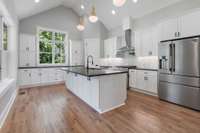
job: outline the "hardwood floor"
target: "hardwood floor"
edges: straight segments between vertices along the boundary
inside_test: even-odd
[[[126,105],[113,111],[100,115],[75,96],[66,90],[64,85],[55,85],[57,86],[38,87],[25,90],[27,92],[23,95],[18,95],[14,105],[4,126],[1,130],[1,133],[200,133],[200,112],[195,111],[188,109],[172,104],[161,101],[154,97],[148,96],[140,93],[134,92],[128,92],[128,99]]]

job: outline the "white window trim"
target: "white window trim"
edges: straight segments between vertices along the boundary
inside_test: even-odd
[[[54,63],[50,64],[40,64],[40,54],[39,43],[40,41],[39,36],[39,32],[40,30],[44,30],[48,31],[57,32],[64,33],[66,37],[65,38],[64,44],[65,50],[68,44],[68,33],[65,31],[58,30],[49,28],[45,28],[43,27],[37,26],[36,39],[37,44],[36,49],[37,47],[36,51],[37,55],[36,58],[37,56],[36,62],[37,60],[37,66],[64,66],[68,65],[68,56],[66,56],[67,53],[66,52],[68,52],[69,51],[65,51],[65,59],[65,63],[63,64],[58,64]],[[54,62],[53,60],[52,62]],[[54,55],[53,56],[54,58]]]

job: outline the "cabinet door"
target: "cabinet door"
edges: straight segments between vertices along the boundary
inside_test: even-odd
[[[191,36],[200,35],[200,25],[199,27],[200,21],[200,11],[196,12],[190,14],[184,15],[181,19],[181,36],[183,37],[187,37]]]
[[[36,65],[36,61],[34,60],[36,60],[35,56],[36,58],[36,53],[31,51],[20,51],[19,56],[19,65],[22,67],[35,66]]]
[[[40,69],[32,69],[31,72],[31,84],[39,84],[41,80]]]
[[[83,65],[83,47],[81,41],[74,41],[74,40],[70,42],[70,65]]]
[[[63,71],[57,69],[56,72],[56,80],[59,81],[64,81],[64,75]]]
[[[49,81],[49,70],[47,69],[41,69],[41,83],[48,83]]]
[[[141,42],[142,47],[141,45],[142,51],[141,49],[142,53],[142,56],[149,56],[153,55],[152,46],[153,48],[153,40],[152,36],[151,29],[146,29],[148,30],[144,30],[142,33],[141,38],[142,39]]]
[[[129,86],[133,88],[136,88],[136,70],[132,69],[130,70],[129,71]]]
[[[137,70],[136,73],[136,87],[137,89],[141,89],[144,90],[145,86],[144,73],[142,70]]]
[[[28,45],[29,51],[36,51],[36,37],[32,35],[29,35],[28,38]]]
[[[36,66],[36,52],[34,51],[29,51],[28,54],[28,62],[29,66]]]
[[[55,68],[49,68],[45,71],[48,71],[48,82],[53,82],[57,81],[56,72],[57,69]]]
[[[21,69],[19,72],[19,83],[21,86],[26,85],[30,85],[31,83],[31,71],[28,69]]]
[[[178,30],[179,31],[178,27],[179,29],[179,18],[176,18],[168,20],[163,23],[162,24],[162,40],[166,40],[173,39],[178,37],[177,34]]]
[[[20,48],[19,50],[22,51],[27,51],[29,47],[29,38],[27,34],[20,34],[20,46],[19,44]]]
[[[157,94],[157,72],[149,71],[144,71],[144,76],[145,74],[144,78],[145,76],[144,80],[145,78],[145,84],[146,82],[145,87],[145,91],[146,91]]]
[[[22,67],[26,67],[30,66],[29,61],[29,52],[25,51],[20,51],[19,56],[19,66]]]
[[[136,31],[135,34],[135,48],[136,56],[141,56],[141,31]]]
[[[36,51],[36,40],[35,36],[26,34],[20,34],[20,51]]]

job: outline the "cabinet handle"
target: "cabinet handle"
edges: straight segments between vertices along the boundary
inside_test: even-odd
[[[29,73],[29,77],[31,77],[31,73]]]
[[[180,31],[179,33],[178,31],[178,37],[182,36],[181,35]]]
[[[153,55],[152,54],[152,51],[149,51],[149,56]]]
[[[144,77],[144,80],[148,80],[148,77]]]
[[[177,32],[175,32],[174,36],[177,37]]]

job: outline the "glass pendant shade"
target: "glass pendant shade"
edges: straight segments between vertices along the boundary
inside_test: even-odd
[[[97,18],[95,7],[93,5],[92,10],[92,11],[89,17],[89,21],[93,23],[97,22],[98,20],[98,16]]]
[[[127,0],[113,0],[113,4],[117,7],[120,7],[124,5],[126,1]]]
[[[83,31],[85,29],[84,22],[83,18],[81,16],[80,21],[81,22],[77,25],[77,29],[80,31]]]

